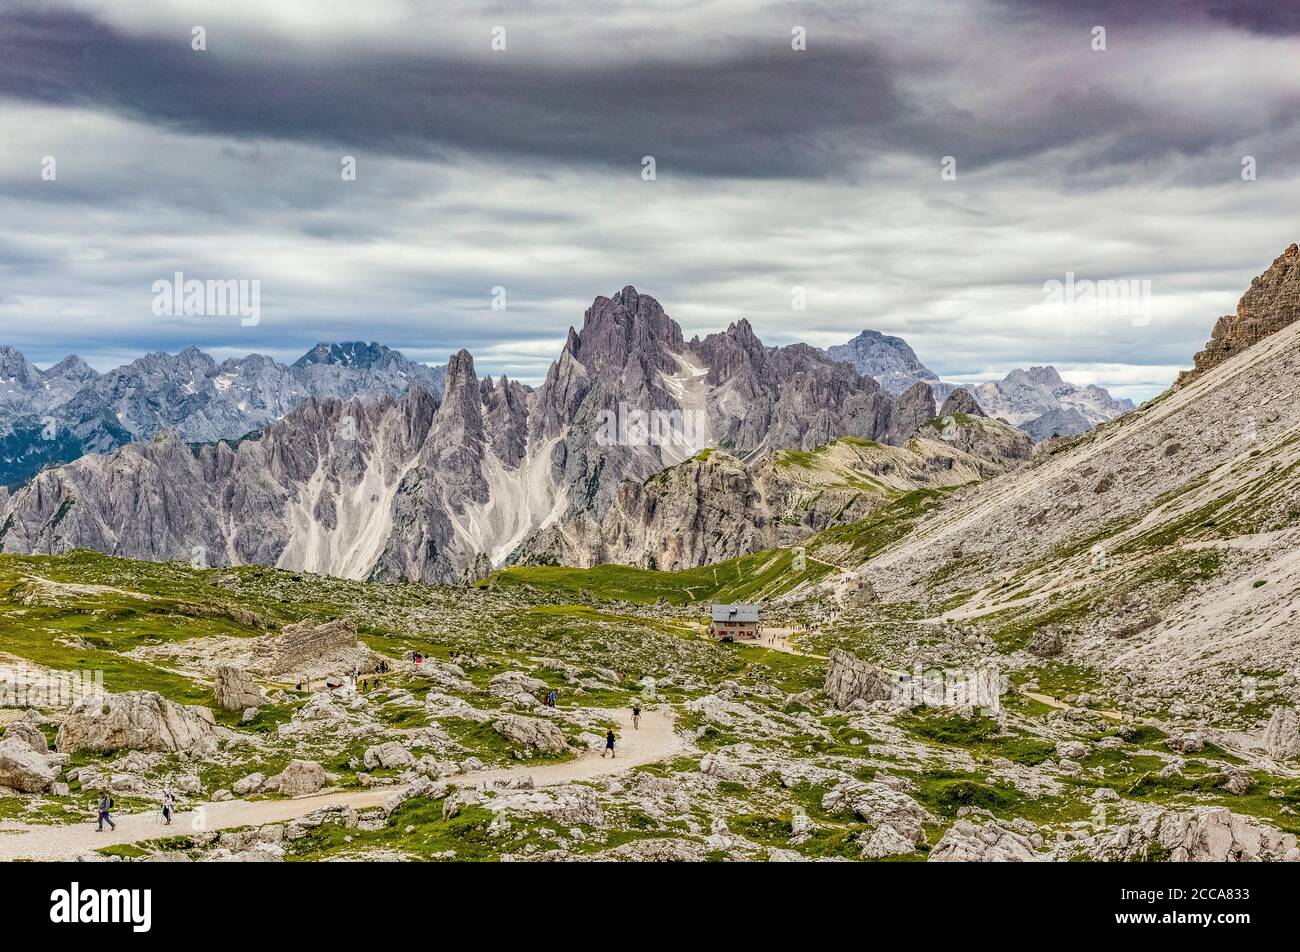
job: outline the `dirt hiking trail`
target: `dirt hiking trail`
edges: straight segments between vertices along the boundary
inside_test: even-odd
[[[326,807],[347,806],[362,810],[382,805],[389,795],[404,788],[401,784],[358,791],[337,792],[280,800],[232,800],[199,804],[195,809],[176,814],[171,825],[164,825],[159,811],[114,816],[117,830],[97,832],[93,818],[74,824],[28,824],[0,821],[0,861],[23,859],[42,861],[72,860],[106,846],[130,844],[173,835],[187,835],[197,829],[209,831],[286,822]],[[688,749],[687,741],[675,733],[672,711],[665,707],[654,710],[643,709],[639,730],[633,728],[631,710],[609,711],[617,726],[616,758],[602,758],[599,751],[587,751],[564,763],[533,765],[525,763],[506,768],[487,769],[445,778],[452,784],[464,787],[479,787],[522,775],[531,776],[536,787],[549,786],[626,772],[636,767],[668,759]]]

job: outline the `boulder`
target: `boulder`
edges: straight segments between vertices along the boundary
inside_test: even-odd
[[[555,725],[547,721],[537,718],[518,715],[507,715],[492,723],[493,729],[507,740],[517,751],[525,756],[531,756],[537,753],[548,754],[562,754],[569,751],[570,747],[564,733]]]
[[[1081,760],[1087,756],[1088,750],[1086,746],[1079,741],[1059,741],[1056,746],[1056,753],[1063,759],[1075,761]]]
[[[1168,738],[1165,744],[1173,751],[1185,754],[1191,754],[1203,751],[1205,744],[1204,736],[1197,732],[1193,732],[1182,735]]]
[[[260,790],[266,781],[265,775],[260,772],[255,772],[246,776],[235,782],[231,789],[234,794],[238,796],[243,796]]]
[[[391,741],[380,745],[370,747],[365,752],[363,758],[365,767],[372,770],[378,767],[393,768],[409,766],[415,763],[415,759],[411,753],[397,741]]]
[[[1233,766],[1223,767],[1223,778],[1220,785],[1224,787],[1229,793],[1235,796],[1240,796],[1245,794],[1255,782],[1254,776],[1246,770]]]
[[[90,694],[78,700],[60,726],[56,741],[56,748],[63,753],[84,750],[103,752],[132,749],[171,752],[189,750],[214,735],[215,723],[211,710],[203,707],[175,704],[155,692],[137,691],[118,694]]]
[[[58,776],[58,771],[48,764],[44,756],[32,749],[26,741],[17,737],[6,737],[0,744],[0,786],[26,793],[37,793],[49,790]]]
[[[1028,646],[1028,651],[1036,656],[1045,658],[1058,656],[1064,651],[1065,645],[1064,637],[1058,628],[1044,628],[1037,631],[1032,637]]]
[[[1300,712],[1295,708],[1279,707],[1274,709],[1264,735],[1264,744],[1269,756],[1276,760],[1286,760],[1300,755]]]
[[[319,763],[301,760],[292,760],[282,772],[271,780],[267,785],[287,796],[300,796],[318,792],[325,784],[327,779],[324,769]]]
[[[881,859],[887,857],[914,853],[917,845],[911,836],[904,834],[892,826],[884,825],[869,834],[864,833],[859,838],[863,858],[869,859]]]
[[[536,700],[536,696],[549,687],[546,682],[521,672],[509,671],[495,676],[490,680],[488,688],[490,694],[497,697],[506,698],[512,698],[516,695],[522,693],[527,694],[531,699]]]
[[[44,733],[33,722],[26,720],[20,720],[9,723],[2,734],[5,740],[18,740],[28,745],[35,753],[42,754],[49,750],[48,741]]]
[[[959,819],[944,834],[929,854],[928,861],[939,862],[1033,862],[1041,859],[1027,835],[1008,828],[998,821],[989,821],[978,827],[971,820]]]
[[[867,702],[891,699],[893,692],[893,683],[870,663],[854,657],[841,649],[836,648],[831,651],[824,686],[824,690],[836,708],[848,709],[857,701]]]
[[[308,619],[285,627],[278,635],[268,635],[257,639],[250,670],[267,675],[285,675],[290,673],[313,680],[330,676],[351,676],[354,672],[369,673],[378,670],[381,658],[358,640],[355,626],[348,620],[323,621]]]
[[[891,828],[897,836],[886,835],[890,841],[900,838],[910,841],[914,847],[925,841],[924,825],[935,819],[924,807],[905,793],[878,779],[866,783],[855,781],[838,786],[823,797],[822,806],[830,812],[839,812],[846,805],[864,822],[877,829]]]
[[[214,702],[219,709],[232,712],[259,707],[268,703],[257,684],[244,668],[233,665],[222,665],[216,670],[214,686]]]

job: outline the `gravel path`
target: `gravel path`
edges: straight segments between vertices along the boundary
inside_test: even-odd
[[[388,786],[365,790],[340,792],[279,800],[233,800],[201,804],[192,811],[178,813],[170,826],[163,825],[159,812],[116,816],[117,830],[98,833],[93,821],[72,825],[32,825],[7,821],[0,824],[0,862],[21,859],[48,861],[75,859],[105,846],[134,843],[171,835],[189,834],[194,829],[215,830],[284,822],[325,807],[347,805],[360,809],[378,806],[401,786]],[[688,743],[674,732],[672,710],[663,707],[644,711],[639,729],[633,729],[630,709],[610,712],[617,725],[616,758],[602,758],[599,752],[585,752],[572,761],[532,766],[524,764],[507,768],[490,769],[449,778],[454,784],[476,787],[523,774],[530,775],[537,786],[548,786],[625,772],[637,766],[662,761],[688,750]]]

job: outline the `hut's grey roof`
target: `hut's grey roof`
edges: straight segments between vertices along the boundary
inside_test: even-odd
[[[758,614],[758,606],[753,604],[735,603],[737,604],[713,604],[712,609],[712,621],[717,622],[727,621],[736,622],[748,622],[757,623],[759,619]]]

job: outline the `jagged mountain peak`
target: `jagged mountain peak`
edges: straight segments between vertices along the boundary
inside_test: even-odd
[[[354,341],[337,343],[322,342],[317,344],[296,361],[292,366],[303,367],[315,364],[331,364],[345,367],[366,368],[384,365],[396,356],[401,357],[400,353],[386,346],[373,342]]]
[[[937,389],[940,382],[939,377],[921,362],[911,347],[902,338],[869,329],[863,331],[845,344],[832,346],[825,351],[831,359],[852,365],[862,375],[872,377],[891,395],[900,395],[916,382],[923,381]]]
[[[1007,374],[1003,381],[1010,383],[1025,381],[1034,385],[1045,386],[1054,390],[1066,385],[1056,368],[1050,365],[1040,366],[1035,365],[1028,368],[1014,370]]]
[[[95,379],[100,375],[78,355],[69,355],[43,372],[42,376],[47,379],[54,378],[65,378],[85,381]]]
[[[39,373],[21,352],[12,347],[0,345],[0,381],[11,382],[27,386],[34,384],[39,378]]]
[[[444,394],[450,394],[453,389],[460,388],[471,382],[477,388],[478,382],[473,357],[467,349],[462,348],[451,355],[447,364],[444,387]]]
[[[679,353],[685,348],[680,326],[667,315],[657,300],[648,294],[639,293],[630,284],[611,297],[597,296],[585,313],[582,331],[576,334],[571,333],[566,349],[586,367],[600,372],[625,367],[635,356],[644,359],[650,368],[671,371],[674,365],[670,355]]]
[[[969,416],[978,416],[983,417],[987,416],[971,392],[963,388],[957,388],[944,401],[937,416],[942,417],[955,414],[963,414]]]

